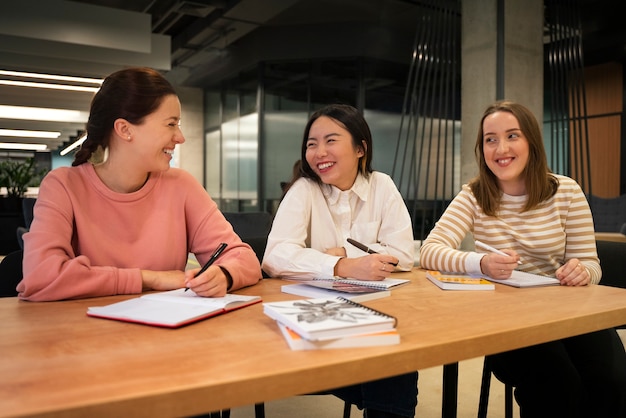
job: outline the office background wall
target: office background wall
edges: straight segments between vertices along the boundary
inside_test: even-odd
[[[224,210],[261,210],[274,211],[281,195],[280,183],[289,180],[293,163],[298,158],[302,131],[309,114],[323,104],[341,102],[352,104],[362,109],[374,133],[374,168],[391,174],[399,128],[403,115],[402,101],[405,97],[410,55],[405,49],[406,63],[394,63],[394,72],[385,75],[391,86],[382,93],[379,88],[368,84],[367,80],[383,78],[374,72],[389,67],[390,62],[366,57],[356,57],[261,61],[252,69],[239,74],[206,93],[205,146],[207,160],[205,178],[207,189],[217,199]],[[461,144],[453,156],[458,163],[451,174],[454,179],[454,192],[476,172],[473,150],[477,122],[485,105],[499,98],[513,99],[527,104],[545,124],[546,147],[558,160],[569,154],[569,149],[553,148],[550,135],[552,111],[543,82],[546,34],[543,2],[539,0],[498,2],[487,0],[463,1],[463,83],[458,83],[463,105],[462,118],[452,122],[464,127]],[[621,130],[619,126],[623,113],[621,64],[613,63],[597,67],[589,66],[585,71],[589,147],[588,154],[592,183],[589,189],[598,196],[611,197],[621,194]],[[570,163],[552,168],[585,183]],[[504,51],[502,64],[498,62],[499,47]],[[431,142],[436,142],[438,135],[433,133]],[[544,99],[547,107],[544,116]],[[446,199],[448,195],[434,198]]]
[[[240,84],[217,91],[207,91],[205,95],[205,143],[207,166],[205,181],[208,190],[220,203],[222,209],[230,211],[261,210],[274,212],[282,194],[281,183],[291,180],[293,164],[299,159],[303,131],[309,116],[313,111],[328,103],[346,103],[360,108],[368,121],[373,137],[373,168],[391,174],[398,135],[406,82],[405,65],[361,57],[340,59],[295,61],[262,62],[250,74],[252,89],[242,89]],[[385,86],[368,84],[367,80],[387,80]],[[405,55],[410,56],[411,51],[407,50]],[[332,70],[333,77],[327,77]]]
[[[454,149],[451,176],[455,178],[453,190],[473,175],[475,165],[472,147],[479,113],[486,104],[502,96],[527,103],[547,124],[564,116],[553,111],[547,90],[552,87],[539,66],[548,62],[545,51],[549,44],[567,43],[582,34],[585,68],[588,145],[582,154],[583,168],[592,173],[590,191],[608,197],[624,193],[623,100],[623,67],[626,32],[606,0],[303,0],[268,1],[240,0],[219,4],[211,1],[188,2],[139,0],[131,2],[104,1],[26,0],[5,7],[0,37],[17,41],[0,43],[0,62],[7,68],[100,77],[126,65],[151,65],[163,71],[179,90],[183,104],[183,130],[188,141],[176,154],[176,164],[193,173],[227,210],[274,210],[280,195],[280,183],[289,179],[294,159],[298,157],[301,133],[308,115],[323,104],[340,101],[362,108],[374,131],[374,168],[390,173],[397,158],[398,127],[408,115],[403,103],[418,35],[440,40],[443,32],[433,29],[444,20],[435,11],[446,10],[461,26],[463,79],[454,86],[464,111],[447,115],[421,114],[416,126],[439,125],[452,132],[449,145]],[[558,32],[554,38],[547,36],[553,28],[563,28],[560,12],[571,15],[578,11],[583,26],[573,29],[571,39]],[[551,150],[565,174],[575,173],[574,153]],[[16,104],[27,104],[27,96],[18,94],[18,87],[0,87],[4,101],[16,99]],[[132,20],[133,43],[118,37],[120,23]],[[71,157],[62,158],[53,150],[51,168],[71,163]],[[74,96],[59,96],[63,107],[87,100]],[[560,129],[566,132],[579,124],[580,116],[565,115],[570,125]],[[60,25],[81,36],[58,37]],[[441,132],[430,132],[431,145],[441,140]],[[420,51],[440,50],[423,41]],[[408,158],[417,161],[418,156],[409,151]],[[449,192],[435,198],[446,199]],[[45,103],[53,96],[47,93]]]

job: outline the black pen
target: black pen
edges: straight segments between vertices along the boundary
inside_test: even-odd
[[[196,275],[194,275],[194,278],[197,277],[208,269],[215,261],[227,246],[227,244],[225,243],[221,243],[209,259]],[[189,290],[189,288],[185,288],[185,292]]]
[[[379,253],[375,251],[363,244],[350,238],[347,238],[348,243],[349,243],[365,252],[369,253],[370,254],[377,254]],[[396,266],[397,266],[397,263],[388,263]]]

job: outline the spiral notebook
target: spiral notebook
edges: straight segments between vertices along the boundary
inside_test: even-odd
[[[368,287],[375,289],[382,290],[391,290],[403,285],[410,283],[410,279],[386,278],[379,281],[359,280],[359,279],[335,277],[334,279],[316,278],[312,279],[312,281],[320,281],[333,282],[345,284],[349,284]]]
[[[378,332],[391,330],[395,329],[397,321],[395,317],[342,297],[321,298],[264,303],[264,313],[296,332],[301,336],[309,340],[324,340]]]
[[[346,284],[327,281],[308,281],[301,283],[284,285],[280,287],[282,292],[310,298],[331,298],[339,296],[358,302],[362,302],[385,297],[392,295],[390,290],[376,289],[369,287],[365,287],[352,284]]]

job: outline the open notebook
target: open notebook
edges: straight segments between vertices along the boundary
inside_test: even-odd
[[[483,276],[489,281],[519,288],[552,285],[559,285],[560,281],[554,277],[540,275],[514,270],[513,271],[511,277],[507,279],[494,279],[487,276]]]
[[[209,298],[198,296],[191,290],[187,292],[183,288],[175,290],[157,293],[150,293],[143,296],[104,306],[89,307],[87,312],[89,316],[170,328],[175,328],[257,303],[262,301],[259,296],[251,296],[231,294],[217,298]]]

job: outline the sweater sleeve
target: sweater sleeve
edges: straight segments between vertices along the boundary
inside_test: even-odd
[[[23,267],[24,277],[17,287],[19,299],[35,301],[46,301],[92,297],[120,294],[140,293],[142,289],[141,273],[138,268],[128,268],[122,269],[109,266],[93,266],[88,258],[75,253],[72,243],[74,236],[74,220],[72,203],[63,185],[64,178],[53,171],[46,176],[42,182],[34,211],[34,218],[29,232],[24,235],[24,260]]]
[[[187,219],[186,226],[188,230],[189,242],[189,252],[193,253],[201,265],[205,264],[221,242],[228,244],[226,248],[214,264],[226,270],[231,277],[233,282],[229,291],[252,285],[258,282],[262,277],[261,267],[258,258],[250,246],[242,241],[240,237],[234,232],[232,225],[228,222],[215,203],[203,187],[189,174],[182,172],[181,174],[189,185],[190,192],[187,196],[185,211]]]
[[[456,272],[480,273],[480,260],[484,254],[458,250],[467,233],[473,231],[475,212],[477,205],[473,200],[468,188],[464,186],[447,208],[427,237],[420,250],[420,264],[422,268],[445,271]]]
[[[587,200],[580,186],[572,180],[568,179],[560,180],[566,184],[571,184],[571,196],[566,200],[567,204],[567,209],[565,223],[566,243],[563,263],[572,258],[576,258],[581,262],[588,272],[592,284],[599,284],[602,274],[601,268],[597,254],[594,226],[591,211]],[[556,198],[560,198],[559,194]]]

